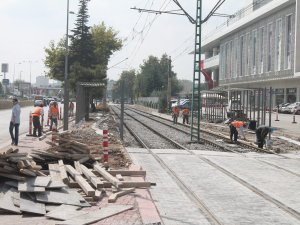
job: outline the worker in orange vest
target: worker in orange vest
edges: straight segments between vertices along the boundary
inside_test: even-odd
[[[185,124],[185,121],[188,125],[189,123],[189,109],[185,107],[184,107],[182,111],[183,120],[183,124]]]
[[[234,121],[230,123],[230,138],[231,142],[236,143],[238,138],[238,133],[237,128],[239,128],[245,125],[245,123],[246,122],[235,120]]]
[[[36,137],[38,136],[39,137],[42,135],[42,129],[40,121],[40,117],[43,116],[43,105],[39,105],[35,107],[33,112],[32,112],[33,128],[34,126],[33,131],[33,136]],[[38,130],[38,135],[36,133]]]
[[[178,106],[174,106],[172,109],[172,113],[173,123],[176,124],[177,124],[177,120],[179,115],[179,110]]]
[[[58,103],[54,101],[51,105],[49,109],[48,116],[49,117],[51,121],[50,126],[50,130],[52,130],[52,128],[54,122],[56,129],[58,125],[59,111],[57,104]]]

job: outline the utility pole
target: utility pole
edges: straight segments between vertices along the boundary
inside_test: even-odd
[[[193,82],[192,100],[191,109],[191,141],[193,141],[193,137],[195,132],[194,127],[195,114],[197,114],[197,128],[196,130],[197,142],[200,142],[200,110],[202,110],[201,97],[201,70],[200,66],[201,58],[201,36],[202,14],[202,0],[197,0],[197,7],[195,25],[195,36],[194,57]],[[195,107],[196,104],[196,109]]]
[[[121,82],[121,108],[120,123],[120,138],[123,142],[123,134],[124,118],[124,79],[122,79]]]
[[[167,87],[167,109],[168,111],[170,107],[171,95],[171,62],[172,64],[171,60],[171,56],[169,56],[168,65],[168,72]]]
[[[66,32],[65,51],[65,65],[64,84],[64,107],[63,126],[63,131],[68,130],[68,119],[69,95],[69,90],[68,86],[69,82],[68,81],[68,48],[68,36],[69,12],[69,0],[67,0],[67,19]]]

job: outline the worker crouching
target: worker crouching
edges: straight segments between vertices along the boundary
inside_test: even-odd
[[[264,126],[259,126],[256,130],[256,142],[258,146],[258,148],[263,148],[264,143],[265,145],[265,140],[268,134],[273,132],[277,129],[276,128],[272,128],[268,126],[266,126],[262,125]]]
[[[238,138],[238,133],[237,129],[239,129],[247,124],[243,121],[240,121],[236,120],[232,122],[231,122],[229,126],[230,128],[230,139],[232,143],[236,143]]]

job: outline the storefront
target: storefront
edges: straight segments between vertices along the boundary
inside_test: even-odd
[[[292,103],[296,102],[297,98],[297,88],[288,88],[286,89],[287,93],[287,101],[288,103]]]
[[[278,105],[284,103],[284,90],[283,88],[281,89],[275,89],[275,105]]]

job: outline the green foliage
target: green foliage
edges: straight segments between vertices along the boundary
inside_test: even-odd
[[[162,90],[166,90],[168,85],[169,67],[169,58],[165,53],[159,60],[157,57],[151,56],[140,66],[140,72],[137,76],[135,83],[135,91],[136,97],[144,97],[153,95],[156,93],[161,93]],[[176,73],[173,72],[171,67],[170,77],[171,79],[171,94],[174,95],[179,92],[182,88],[177,80]]]
[[[117,38],[117,33],[111,27],[107,28],[104,23],[98,25],[94,25],[92,28],[88,26],[88,18],[89,18],[87,5],[90,0],[79,0],[79,9],[75,23],[75,27],[72,31],[73,34],[70,37],[70,48],[68,57],[69,59],[69,78],[71,90],[75,90],[77,81],[91,82],[92,81],[105,83],[107,75],[107,65],[110,57],[115,51],[119,50],[122,46],[121,40]],[[45,63],[46,66],[49,70],[47,75],[51,78],[62,81],[64,80],[65,62],[65,39],[61,39],[57,45],[51,40],[49,47],[45,49],[46,56]],[[97,89],[92,91],[91,94],[99,96],[104,90]]]
[[[134,84],[136,79],[136,75],[135,70],[131,70],[129,71],[123,71],[119,80],[115,83],[113,87],[113,91],[112,95],[113,99],[121,99],[122,91],[122,82],[124,86],[124,98],[128,100],[130,99],[134,99]]]

